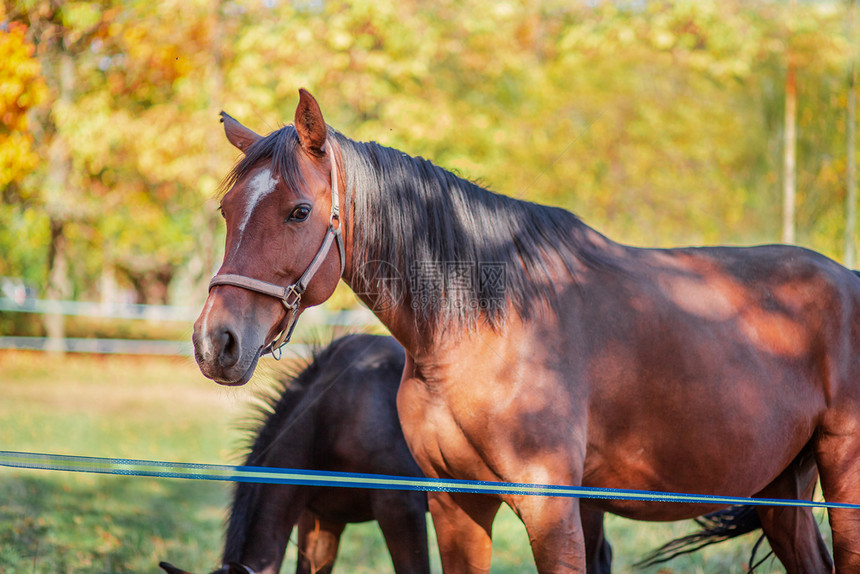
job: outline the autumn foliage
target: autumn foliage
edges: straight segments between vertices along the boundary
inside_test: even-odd
[[[442,0],[436,2],[359,0],[348,2],[324,0],[67,2],[26,0],[0,12],[0,248],[0,276],[20,276],[44,292],[60,228],[69,259],[70,297],[98,300],[109,289],[131,289],[141,301],[187,302],[203,294],[222,240],[212,196],[236,156],[221,134],[217,114],[222,108],[261,133],[291,119],[300,86],[316,94],[331,124],[352,138],[373,140],[425,157],[507,195],[565,206],[617,241],[653,245],[772,242],[779,239],[780,214],[783,88],[788,61],[795,67],[798,91],[798,242],[838,258],[844,235],[847,76],[857,48],[849,39],[848,2],[693,1],[617,2]]]

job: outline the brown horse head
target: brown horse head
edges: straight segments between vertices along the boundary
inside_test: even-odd
[[[332,294],[343,271],[345,256],[340,238],[335,148],[317,102],[306,90],[300,90],[300,99],[295,115],[295,123],[262,137],[222,112],[227,139],[245,154],[226,179],[220,207],[226,223],[226,242],[224,260],[210,287],[209,296],[194,326],[193,341],[196,358],[203,374],[221,384],[240,385],[249,381],[261,354],[284,343],[304,308],[322,303]]]

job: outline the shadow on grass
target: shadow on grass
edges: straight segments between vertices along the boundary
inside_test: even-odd
[[[0,572],[68,573],[77,572],[157,572],[158,560],[169,559],[177,563],[209,567],[218,563],[223,525],[224,510],[229,492],[229,484],[172,479],[78,475],[63,473],[48,474],[38,471],[0,474]]]

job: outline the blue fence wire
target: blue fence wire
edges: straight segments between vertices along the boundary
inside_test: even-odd
[[[250,482],[313,486],[472,493],[503,495],[518,495],[628,500],[647,502],[678,503],[694,503],[725,506],[740,505],[833,508],[860,510],[860,504],[842,502],[738,497],[593,487],[424,478],[267,467],[222,465],[95,457],[11,451],[0,451],[0,467],[131,476],[215,481]]]

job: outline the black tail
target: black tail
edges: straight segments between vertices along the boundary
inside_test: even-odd
[[[680,555],[691,553],[695,552],[707,546],[725,541],[761,529],[761,524],[755,506],[734,506],[727,509],[715,512],[696,519],[696,523],[703,529],[688,535],[671,541],[655,550],[634,565],[643,568],[666,562]],[[760,562],[753,565],[759,543],[754,547],[750,562],[750,573]]]

